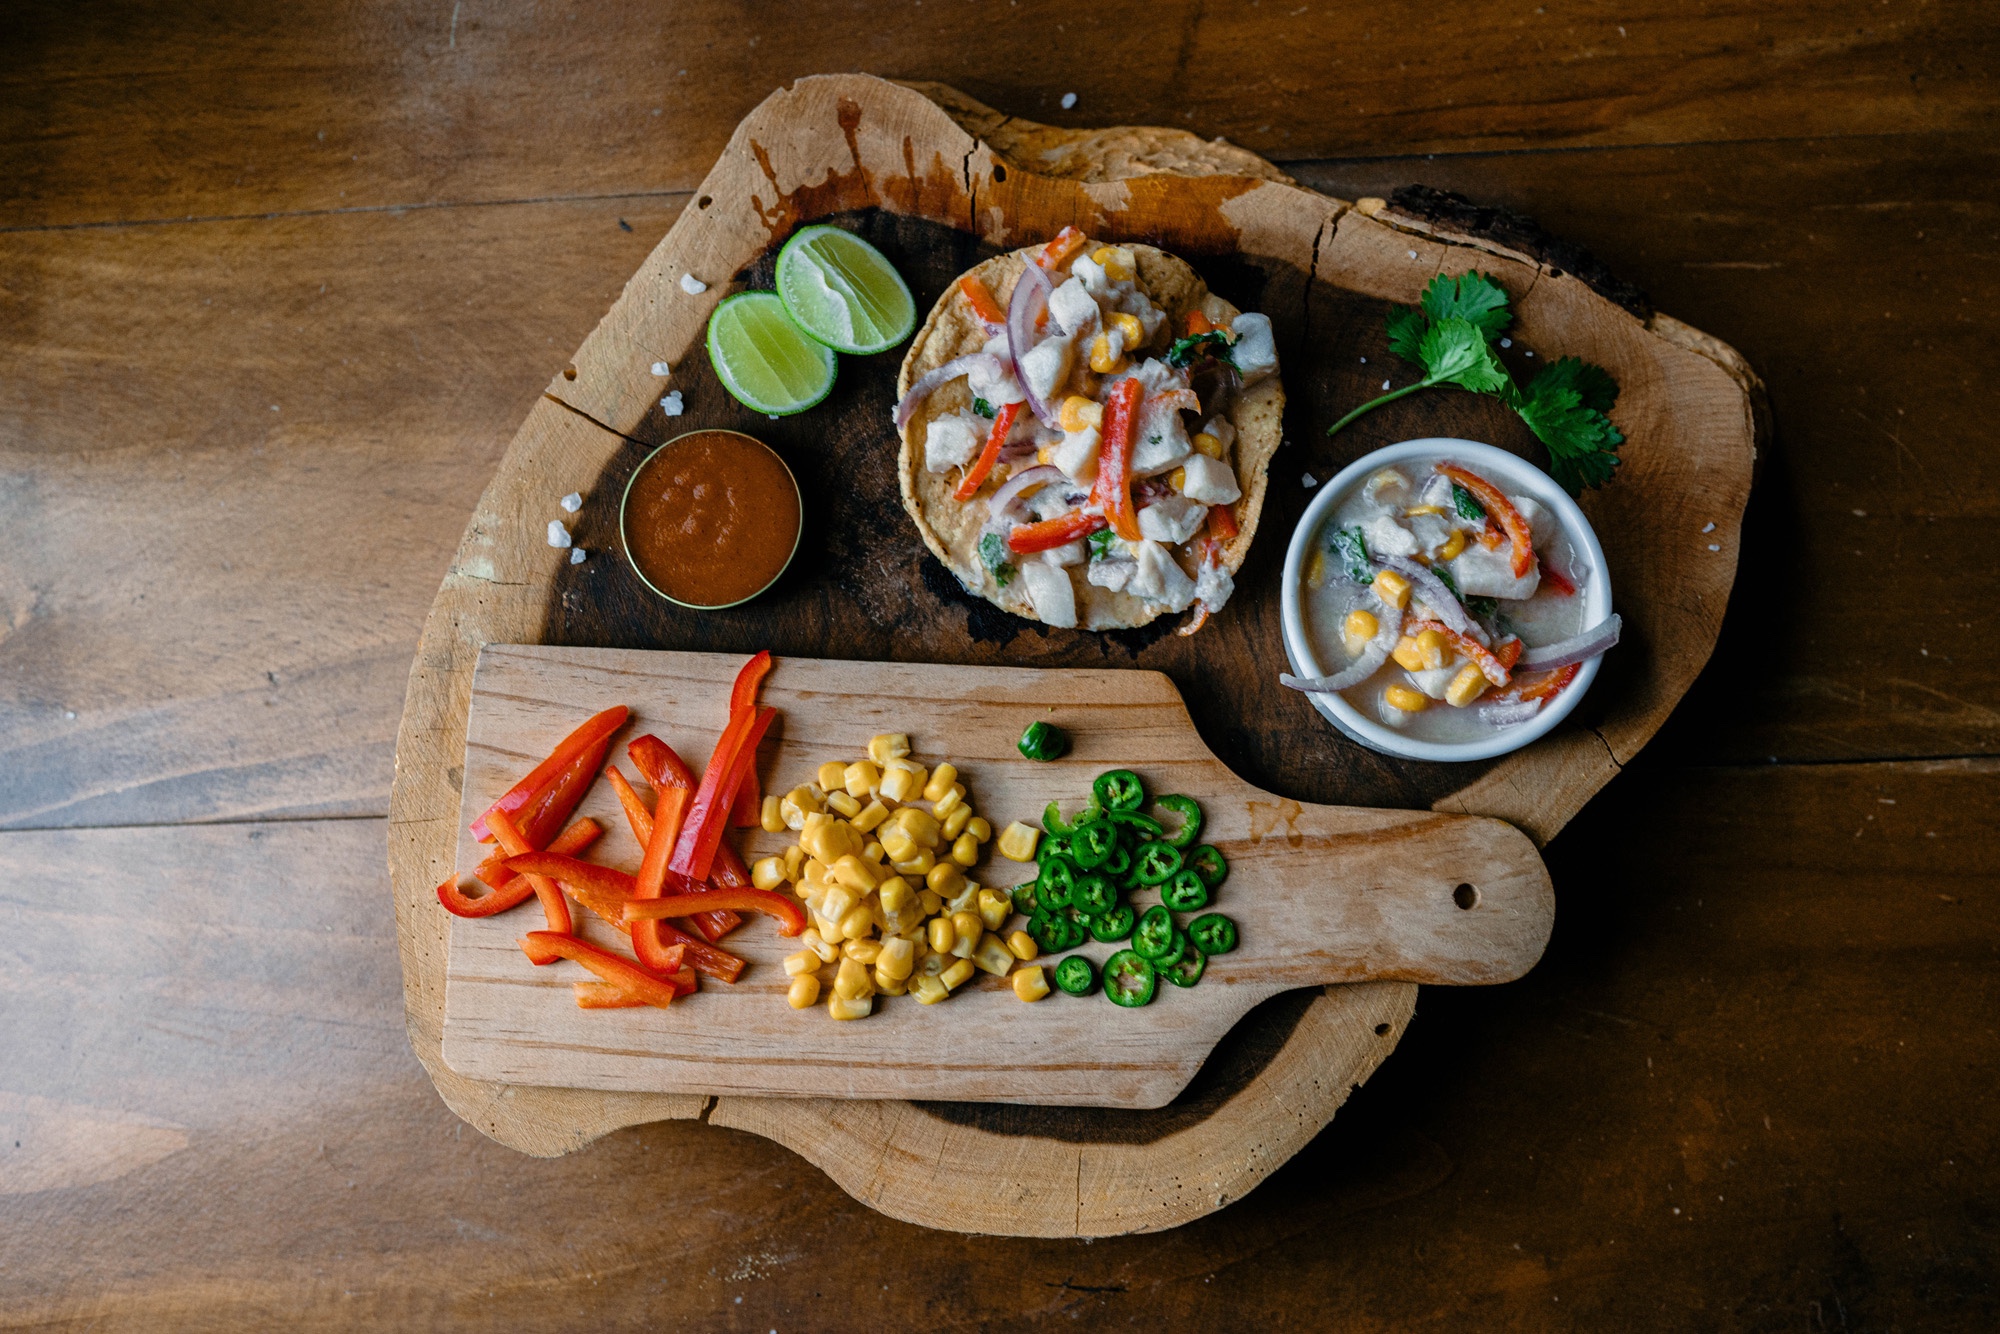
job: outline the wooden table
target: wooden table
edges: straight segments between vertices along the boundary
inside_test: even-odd
[[[2000,218],[2000,43],[1979,3],[1770,7],[1465,5],[1447,36],[1433,7],[1015,5],[1000,32],[947,4],[872,12],[806,0],[780,21],[728,7],[221,4],[194,11],[103,3],[13,16],[0,131],[0,862],[8,907],[0,1031],[0,1321],[47,1328],[664,1325],[763,1330],[878,1322],[944,1329],[1087,1318],[1193,1327],[1990,1328],[1996,1316],[1995,949],[2000,947],[2000,683],[1983,650],[2000,584],[1992,537],[2000,484],[1986,392]],[[1747,356],[1768,381],[1775,420],[1722,648],[1663,736],[1549,848],[1561,909],[1549,956],[1525,981],[1495,991],[1426,991],[1402,1046],[1316,1142],[1245,1200],[1177,1232],[1084,1244],[932,1234],[878,1217],[769,1141],[687,1121],[626,1130],[566,1159],[530,1160],[479,1138],[441,1105],[406,1045],[383,852],[393,737],[417,630],[467,515],[517,421],[681,208],[737,119],[782,81],[841,68],[948,82],[1006,110],[1061,124],[1167,123],[1225,136],[1348,199],[1419,181],[1531,213]]]

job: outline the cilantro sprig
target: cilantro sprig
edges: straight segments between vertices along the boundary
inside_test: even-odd
[[[1551,476],[1571,494],[1609,483],[1620,460],[1615,451],[1626,439],[1608,417],[1619,391],[1616,382],[1603,368],[1567,356],[1547,365],[1521,390],[1500,361],[1493,345],[1512,322],[1508,294],[1492,276],[1470,271],[1457,277],[1437,275],[1423,294],[1420,309],[1398,308],[1387,319],[1388,342],[1394,354],[1425,369],[1421,381],[1383,394],[1348,413],[1328,430],[1330,436],[1371,410],[1424,389],[1451,383],[1475,393],[1494,394],[1516,411],[1549,452]]]

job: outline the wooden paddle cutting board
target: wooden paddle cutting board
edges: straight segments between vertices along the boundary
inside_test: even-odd
[[[781,710],[757,765],[767,792],[809,782],[822,761],[862,758],[873,734],[907,731],[922,763],[953,762],[974,806],[999,829],[1012,820],[1035,821],[1050,799],[1076,810],[1103,769],[1133,768],[1152,794],[1187,793],[1204,808],[1203,838],[1226,854],[1231,870],[1212,907],[1237,921],[1241,943],[1189,990],[1162,984],[1151,1006],[1124,1010],[1099,996],[1019,1002],[1008,981],[982,974],[940,1005],[879,997],[875,1014],[853,1023],[787,1007],[781,959],[801,946],[754,917],[724,942],[750,962],[735,986],[704,979],[700,993],[669,1009],[579,1010],[570,984],[587,976],[575,965],[531,966],[516,941],[541,922],[531,903],[504,915],[452,920],[442,1054],[458,1073],[513,1083],[611,1090],[957,1100],[1152,1108],[1171,1101],[1233,1024],[1258,1002],[1293,987],[1378,980],[1484,985],[1520,977],[1539,959],[1553,925],[1553,889],[1532,842],[1509,824],[1490,818],[1299,804],[1239,780],[1201,741],[1174,685],[1159,672],[946,666],[782,658],[766,681],[762,701]],[[587,715],[622,702],[634,711],[611,756],[632,777],[623,742],[652,731],[699,767],[720,731],[740,657],[716,654],[489,645],[475,671],[465,754],[457,869],[466,874],[487,852],[464,827]],[[608,830],[588,858],[632,871],[640,855],[607,784],[598,783],[581,808]],[[1014,745],[1034,720],[1054,722],[1072,735],[1072,752],[1056,763],[1027,762]],[[1002,887],[1033,877],[1035,866],[1001,859],[990,848],[969,878]],[[736,831],[746,860],[781,849],[796,836]],[[614,929],[579,909],[580,933],[604,946],[626,948]],[[1088,942],[1083,951],[1100,963],[1120,946]],[[1159,897],[1148,890],[1129,898],[1141,912]]]

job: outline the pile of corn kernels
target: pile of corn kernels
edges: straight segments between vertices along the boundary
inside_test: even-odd
[[[994,834],[989,821],[976,815],[953,765],[941,762],[929,770],[913,759],[907,734],[881,734],[870,741],[868,759],[822,764],[816,781],[764,799],[760,823],[767,832],[797,831],[799,843],[752,865],[753,884],[769,891],[789,884],[806,905],[813,924],[802,934],[804,948],[786,959],[791,1007],[809,1009],[828,990],[827,1011],[836,1019],[858,1019],[873,1013],[875,997],[911,995],[925,1005],[944,1000],[979,971],[1012,978],[1016,996],[1031,1002],[1049,994],[1044,968],[1030,965],[1038,949],[1025,931],[999,936],[1015,909],[1007,891],[980,887],[965,876]],[[1001,833],[998,851],[1016,862],[1032,860],[1038,831],[1018,822]]]

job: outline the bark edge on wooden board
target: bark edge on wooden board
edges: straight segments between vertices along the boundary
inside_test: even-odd
[[[619,1126],[701,1114],[709,1100],[688,1095],[620,1094],[497,1084],[456,1076],[440,1060],[447,925],[431,891],[452,868],[462,750],[474,663],[485,643],[534,641],[563,554],[524,537],[546,526],[545,500],[598,475],[658,394],[646,368],[697,347],[709,308],[770,241],[808,218],[865,206],[919,214],[975,231],[991,245],[1020,244],[1059,215],[1121,235],[1154,226],[1163,246],[1205,255],[1236,250],[1284,257],[1318,280],[1375,298],[1410,302],[1433,273],[1487,263],[1521,277],[1520,317],[1562,325],[1566,351],[1604,361],[1613,347],[1645,367],[1627,385],[1629,401],[1665,447],[1628,460],[1625,476],[1643,481],[1594,496],[1597,527],[1661,524],[1644,499],[1669,494],[1675,522],[1713,520],[1716,553],[1681,557],[1655,577],[1621,582],[1620,595],[1654,610],[1642,641],[1653,656],[1620,685],[1619,704],[1594,730],[1568,728],[1436,804],[1439,809],[1506,818],[1543,843],[1646,742],[1707,660],[1728,598],[1760,421],[1754,377],[1731,350],[1657,314],[1646,324],[1586,286],[1497,241],[1430,228],[1416,218],[1373,219],[1344,202],[1303,190],[1235,149],[1171,130],[1046,131],[938,91],[947,109],[921,93],[865,75],[804,78],[766,99],[743,123],[688,209],[529,415],[478,505],[422,633],[399,736],[389,845],[412,1046],[449,1106],[487,1135],[530,1154],[564,1154]],[[849,1103],[804,1134],[800,1102],[722,1097],[708,1119],[772,1135],[820,1165],[853,1195],[906,1221],[959,1230],[1026,1235],[1099,1235],[1173,1227],[1236,1199],[1313,1137],[1394,1044],[1415,986],[1330,987],[1308,1006],[1279,1055],[1199,1123],[1158,1140],[1113,1147],[958,1126],[940,1132],[962,1163],[976,1157],[1015,1189],[1003,1196],[945,1192],[901,1155],[886,1154],[882,1133],[937,1119],[917,1104]],[[1137,1191],[1177,1161],[1203,1164],[1185,1189]],[[1052,153],[1063,175],[1009,161],[1006,150]],[[710,283],[708,294],[683,296],[683,273]]]

